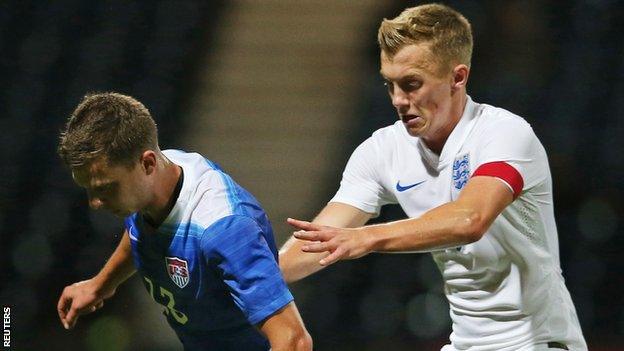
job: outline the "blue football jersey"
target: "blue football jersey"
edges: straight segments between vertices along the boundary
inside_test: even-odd
[[[157,229],[152,229],[138,212],[124,220],[129,233],[135,266],[151,296],[165,307],[164,314],[187,350],[269,350],[268,341],[254,326],[294,300],[282,277],[277,261],[278,256],[270,223],[265,213],[253,196],[237,184],[215,164],[198,154],[166,149],[164,155],[183,169],[183,182],[178,198],[169,215]]]

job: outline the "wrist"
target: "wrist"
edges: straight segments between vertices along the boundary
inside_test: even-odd
[[[102,298],[108,298],[114,294],[116,287],[110,278],[101,272],[95,276],[91,279],[92,285],[93,290],[96,295]]]
[[[362,239],[363,243],[363,247],[367,253],[374,252],[378,250],[378,236],[375,232],[376,230],[375,226],[367,226],[355,229],[360,232],[356,234]]]

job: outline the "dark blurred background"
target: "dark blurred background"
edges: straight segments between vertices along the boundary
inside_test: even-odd
[[[0,1],[0,162],[0,268],[0,303],[11,308],[11,347],[16,350],[169,350],[182,348],[156,305],[133,276],[99,312],[81,318],[75,330],[65,331],[57,320],[56,303],[63,286],[94,276],[118,243],[122,221],[88,209],[85,194],[77,187],[55,153],[59,133],[71,111],[86,92],[111,90],[133,95],[148,107],[158,123],[162,148],[180,148],[201,153],[220,164],[261,200],[274,224],[278,244],[282,244],[291,233],[283,221],[287,216],[311,219],[336,190],[344,165],[353,148],[378,128],[392,123],[396,118],[378,74],[377,26],[383,17],[395,17],[403,8],[421,3],[404,1],[239,0],[233,1],[93,1],[66,0],[60,1]],[[622,223],[624,184],[624,5],[621,1],[467,1],[446,1],[471,20],[476,43],[468,92],[475,101],[503,107],[528,119],[548,152],[553,178],[562,267],[591,350],[624,350],[624,299]],[[439,274],[429,254],[373,255],[354,261],[342,262],[292,286],[298,304],[318,350],[438,350],[448,340],[450,321]],[[378,221],[403,217],[401,210],[388,206]]]

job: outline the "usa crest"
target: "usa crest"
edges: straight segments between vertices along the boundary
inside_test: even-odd
[[[464,187],[468,180],[469,179],[470,171],[469,154],[465,154],[455,158],[453,165],[453,175],[452,173],[453,181],[453,185],[455,189],[460,190]]]
[[[167,269],[168,274],[172,280],[178,287],[183,288],[188,284],[189,280],[189,274],[188,265],[187,261],[176,257],[166,257],[166,261]]]

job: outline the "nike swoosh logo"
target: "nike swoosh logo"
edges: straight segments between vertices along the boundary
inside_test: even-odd
[[[129,229],[128,228],[128,233],[131,240],[138,242],[140,242],[140,240],[132,234],[132,230],[133,228],[131,225]]]
[[[406,186],[402,186],[400,185],[400,181],[397,181],[396,186],[396,190],[399,192],[403,192],[419,185],[425,182],[426,181],[423,181],[412,184]]]

